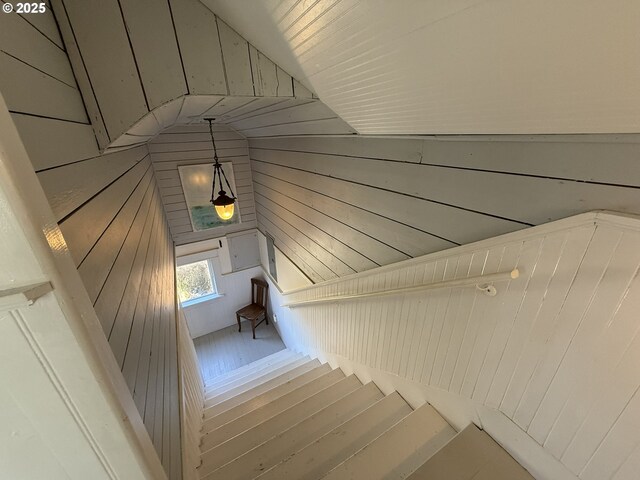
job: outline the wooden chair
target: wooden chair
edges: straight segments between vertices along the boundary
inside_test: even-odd
[[[251,322],[253,337],[255,340],[255,330],[258,325],[264,321],[268,324],[267,310],[268,286],[267,282],[256,278],[251,278],[252,298],[252,303],[249,305],[244,307],[236,312],[237,322],[238,322],[239,332],[241,331],[241,318],[245,318]],[[258,322],[257,322],[261,317],[265,317]]]

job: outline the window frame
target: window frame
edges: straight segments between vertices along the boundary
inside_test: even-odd
[[[206,258],[204,259],[196,260],[176,266],[176,276],[178,275],[177,268],[202,262],[206,262],[212,286],[214,292],[212,293],[193,298],[184,301],[180,300],[181,305],[183,308],[219,298],[225,295],[219,292],[212,260],[214,258]]]

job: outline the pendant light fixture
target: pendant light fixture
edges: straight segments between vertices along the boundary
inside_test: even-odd
[[[211,201],[219,218],[226,221],[233,217],[236,198],[218,159],[214,137],[212,127],[212,122],[216,119],[210,118],[204,118],[207,122],[208,120],[214,154],[212,192]],[[222,182],[223,178],[231,194],[229,197],[224,189]],[[216,177],[220,185],[217,198],[215,197],[216,187]]]

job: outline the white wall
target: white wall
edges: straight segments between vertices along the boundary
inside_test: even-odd
[[[640,218],[599,214],[586,214],[396,264],[271,298],[281,335],[288,348],[322,357],[396,389],[414,403],[430,401],[458,428],[471,420],[481,425],[539,479],[635,480],[640,459],[640,379],[637,374],[640,357],[640,332],[637,321],[640,298]],[[495,283],[499,295],[490,298],[472,288],[449,289],[340,303],[305,306],[292,309],[280,307],[283,302],[317,299],[325,296],[367,292],[514,269],[521,269],[520,279]]]
[[[251,303],[251,278],[258,277],[263,278],[262,269],[258,266],[239,271],[226,274],[221,273],[222,269],[218,249],[208,252],[199,254],[199,259],[210,258],[213,262],[216,284],[220,297],[184,307],[182,310],[185,316],[192,338],[196,338],[216,331],[236,323],[235,311]]]
[[[534,2],[465,0],[405,0],[399,9],[396,2],[344,0],[308,4],[293,0],[256,2],[250,10],[237,0],[201,0],[289,72],[315,90],[322,100],[361,134],[427,134],[640,132],[637,115],[640,105],[635,86],[640,82],[640,60],[637,47],[637,27],[640,5],[636,0],[597,1],[567,0],[539,0]]]
[[[276,268],[278,278],[276,282],[281,291],[285,292],[313,284],[300,270],[296,265],[292,262],[276,247],[274,247]],[[265,273],[269,271],[269,263],[266,237],[260,232],[258,232],[258,238],[260,251],[261,265]]]
[[[36,172],[63,237],[63,241],[74,262],[132,396],[169,476],[179,478],[181,472],[175,312],[173,247],[146,145],[101,156],[95,138],[103,133],[89,104],[85,110],[68,57],[77,54],[75,43],[63,45],[52,11],[48,7],[45,14],[19,16],[16,12],[0,16],[0,90],[5,98],[13,121],[29,156],[23,159],[22,169]],[[69,25],[60,24],[63,35]],[[78,75],[78,82],[82,85],[83,76]],[[92,129],[89,120],[93,121],[97,130]]]
[[[3,98],[0,93],[0,247],[0,378],[0,400],[2,415],[0,426],[1,471],[4,478],[46,478],[51,480],[74,478],[110,479],[162,479],[167,478],[110,348],[51,208],[34,172]],[[54,289],[30,305],[10,294],[13,289],[47,281]]]
[[[316,283],[366,270],[596,209],[640,213],[640,162],[640,144],[636,138],[597,136],[578,137],[471,137],[457,138],[303,137],[249,139],[250,154],[258,228],[273,237],[277,247]]]
[[[313,94],[239,35],[197,0],[177,0],[141,3],[134,0],[107,2],[96,0],[53,0],[52,4],[72,61],[73,73],[68,69],[67,76],[75,88],[74,73],[78,82],[101,148],[111,145],[133,145],[143,143],[174,123],[179,114],[195,117],[206,112],[213,117],[220,117],[264,97],[286,101],[295,98],[311,100]],[[333,133],[347,133],[353,131],[321,102],[314,102],[322,114],[306,111],[315,121],[311,128],[328,129]],[[309,126],[302,123],[283,128],[281,123],[257,125],[250,120],[253,135],[269,134],[273,132],[307,133]],[[54,39],[61,42],[54,22]],[[186,95],[210,97],[193,98],[185,99]],[[53,46],[44,46],[55,53]],[[276,102],[266,102],[260,108]]]

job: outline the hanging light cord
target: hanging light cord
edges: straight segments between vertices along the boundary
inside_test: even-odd
[[[215,141],[213,133],[212,125],[213,119],[209,118],[210,119],[205,119],[208,121],[214,154],[214,172],[212,186],[212,193],[211,202],[213,203],[215,195],[215,186],[216,176],[218,176],[219,181],[221,190],[219,193],[224,193],[222,182],[222,178],[223,178],[231,194],[231,198],[235,200],[236,199],[235,195],[223,170],[218,158],[217,153]]]

